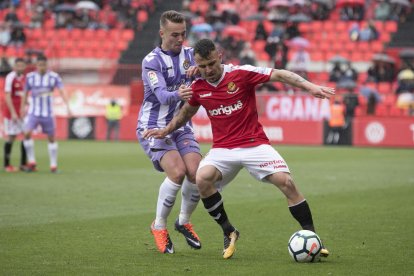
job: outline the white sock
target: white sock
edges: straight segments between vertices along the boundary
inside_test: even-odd
[[[48,149],[50,160],[50,167],[57,167],[57,160],[58,150],[58,146],[57,142],[51,143],[49,141],[48,145]]]
[[[196,185],[187,180],[187,178],[183,181],[182,188],[182,197],[181,210],[179,216],[179,224],[181,225],[189,223],[191,214],[193,213],[200,199],[200,197],[198,189]]]
[[[34,141],[31,139],[27,140],[24,140],[23,142],[26,152],[28,160],[29,163],[33,163],[37,162],[35,160]]]
[[[158,199],[157,203],[156,220],[155,218],[154,229],[165,229],[166,227],[167,219],[174,205],[176,198],[178,192],[181,186],[181,185],[177,184],[172,181],[167,177],[160,186]]]

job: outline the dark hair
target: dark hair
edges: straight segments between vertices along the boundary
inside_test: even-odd
[[[201,56],[202,58],[206,59],[209,57],[212,52],[216,50],[216,47],[213,41],[209,39],[201,39],[195,44],[194,49],[194,55],[197,54]]]
[[[181,23],[185,22],[185,16],[182,14],[178,12],[173,10],[168,10],[170,11],[166,11],[161,15],[160,20],[160,27],[165,27],[168,21],[175,23]]]
[[[37,61],[43,61],[47,62],[47,57],[44,55],[38,55],[37,57]]]
[[[25,60],[24,59],[19,57],[20,58],[16,58],[15,60],[15,64],[17,64],[19,62],[24,62],[25,64]]]

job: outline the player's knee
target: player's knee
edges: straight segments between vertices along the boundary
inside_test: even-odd
[[[285,191],[294,190],[296,189],[295,186],[293,179],[290,174],[286,173],[277,173],[273,178],[271,182],[279,188]]]
[[[190,181],[192,183],[196,183],[196,172],[189,172],[188,171],[187,176],[188,181]]]
[[[184,168],[177,167],[173,169],[175,170],[170,171],[168,175],[168,178],[175,183],[180,184],[182,183],[186,175],[186,171],[185,168]]]

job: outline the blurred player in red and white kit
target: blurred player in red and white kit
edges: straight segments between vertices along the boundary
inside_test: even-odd
[[[17,58],[15,61],[14,70],[7,75],[5,81],[5,86],[4,90],[5,94],[4,121],[5,132],[7,136],[7,139],[4,145],[4,168],[6,172],[14,172],[18,170],[10,164],[10,159],[13,143],[17,136],[23,132],[23,119],[20,113],[20,108],[25,85],[25,77],[24,73],[26,66],[25,61],[21,58]],[[26,161],[26,152],[22,141],[21,146],[21,156],[20,169],[25,171]]]
[[[223,257],[227,259],[233,256],[235,249],[235,244],[239,237],[239,231],[231,224],[225,211],[223,201],[220,192],[223,187],[231,182],[242,168],[246,168],[253,177],[260,181],[270,183],[277,187],[286,197],[289,209],[292,215],[299,223],[303,229],[315,231],[311,211],[306,200],[298,189],[282,156],[271,146],[262,126],[258,121],[258,115],[256,105],[255,86],[261,83],[278,81],[301,88],[315,97],[323,99],[329,98],[335,94],[333,88],[316,85],[289,71],[249,66],[237,66],[221,64],[221,54],[217,51],[213,42],[208,39],[201,39],[194,47],[194,57],[201,77],[192,84],[192,96],[183,106],[178,113],[165,128],[147,130],[144,134],[144,138],[156,138],[161,139],[173,131],[183,126],[198,110],[200,106],[204,107],[211,122],[213,137],[213,147],[201,162],[196,175],[196,182],[204,206],[212,218],[221,226],[224,236],[224,244]],[[321,251],[321,256],[327,257],[330,252],[324,247]]]

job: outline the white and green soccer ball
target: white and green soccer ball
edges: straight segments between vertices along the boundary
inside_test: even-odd
[[[312,231],[306,230],[301,230],[294,233],[290,238],[288,244],[288,249],[289,253],[293,259],[297,262],[315,262],[320,260],[320,252],[322,248],[322,244],[320,239],[318,235]]]

